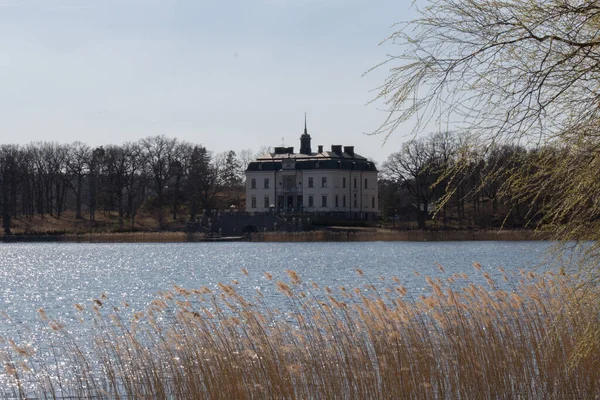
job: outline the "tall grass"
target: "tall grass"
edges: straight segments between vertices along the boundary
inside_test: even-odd
[[[145,312],[137,312],[125,323],[118,308],[109,306],[106,299],[96,299],[91,307],[77,306],[82,315],[91,315],[95,330],[93,352],[87,354],[64,326],[40,313],[56,336],[44,360],[35,359],[33,347],[9,341],[1,356],[10,386],[5,396],[50,398],[67,396],[93,398],[330,399],[360,399],[437,398],[460,399],[491,398],[593,398],[600,394],[600,353],[596,343],[600,333],[597,297],[589,295],[573,296],[580,283],[576,277],[562,274],[521,273],[505,277],[504,290],[484,271],[479,272],[487,283],[479,286],[462,274],[438,279],[424,277],[426,289],[419,295],[408,293],[396,277],[376,286],[364,278],[364,286],[353,289],[320,287],[315,283],[304,283],[294,271],[288,271],[289,278],[284,283],[264,274],[278,290],[279,298],[267,297],[258,290],[255,296],[241,295],[238,282],[190,290],[179,287],[161,294]]]
[[[404,231],[375,228],[365,228],[358,230],[342,229],[321,230],[292,232],[261,232],[251,234],[250,240],[258,242],[301,242],[324,241],[333,242],[346,241],[462,241],[485,240],[513,240],[517,241],[528,240],[543,240],[548,238],[539,232],[523,230],[458,231],[430,231],[418,230]]]

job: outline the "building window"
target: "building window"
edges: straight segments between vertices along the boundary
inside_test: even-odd
[[[353,180],[354,185],[354,189],[358,188],[357,187],[357,178],[354,178],[354,182]]]
[[[346,177],[343,177],[342,180],[342,187],[345,188],[346,188]]]
[[[364,180],[364,188],[367,189],[368,187],[368,180],[366,177]]]
[[[313,177],[309,177],[308,180],[308,186],[309,188],[313,188],[314,186]]]
[[[269,208],[270,204],[270,203],[269,199],[270,200],[268,196],[265,196],[264,199],[264,208]]]
[[[269,178],[265,178],[264,181],[264,188],[267,189],[269,188]]]
[[[346,205],[346,196],[344,195],[342,199],[342,207],[344,207],[345,209]]]
[[[339,207],[339,197],[337,194],[335,197],[335,206],[336,208]]]
[[[284,189],[292,189],[296,188],[296,177],[293,175],[287,175],[283,177],[283,185]]]
[[[375,208],[375,198],[373,195],[372,200],[372,208]]]
[[[257,200],[256,202],[256,197],[252,196],[254,197],[251,197],[251,208],[256,208]]]
[[[314,199],[312,195],[308,196],[308,207],[314,207]]]
[[[256,179],[252,179],[251,182],[251,189],[256,189]]]
[[[324,195],[322,197],[322,205],[320,206],[324,207],[322,208],[327,207],[327,197],[328,196]]]
[[[354,202],[353,200],[354,204],[354,208],[357,208],[357,196],[355,192],[354,197]]]
[[[327,187],[327,179],[326,177],[322,177],[321,182],[321,187],[323,188]]]

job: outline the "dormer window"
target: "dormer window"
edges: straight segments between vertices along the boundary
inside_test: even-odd
[[[291,170],[295,169],[295,161],[293,160],[288,160],[284,161],[282,166],[284,170]]]

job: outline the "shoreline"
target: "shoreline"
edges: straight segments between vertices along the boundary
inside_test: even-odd
[[[327,242],[372,241],[409,241],[416,242],[433,241],[437,242],[448,241],[540,241],[549,240],[549,236],[542,233],[529,230],[456,231],[446,231],[392,230],[367,228],[363,229],[357,229],[337,227],[333,227],[326,229],[301,232],[274,232],[254,233],[248,236],[216,237],[209,237],[200,233],[191,233],[179,231],[173,232],[133,232],[111,233],[57,234],[14,235],[6,236],[2,235],[2,243],[63,242],[76,243],[171,243],[194,242],[221,242],[236,241],[259,242]]]

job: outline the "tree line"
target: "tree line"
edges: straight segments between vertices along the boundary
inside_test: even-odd
[[[425,229],[428,220],[434,219],[440,227],[476,228],[509,227],[513,228],[538,227],[546,215],[544,207],[548,200],[559,194],[543,176],[541,166],[546,165],[558,165],[567,155],[565,151],[554,144],[528,147],[512,143],[499,144],[488,146],[467,135],[448,132],[432,134],[405,142],[399,151],[391,154],[381,167],[380,191],[381,212],[384,219],[417,222],[418,228]],[[525,181],[531,183],[536,180],[540,182],[539,190],[528,192],[521,189]]]
[[[4,232],[10,235],[12,218],[59,217],[66,211],[74,213],[75,218],[94,226],[97,212],[113,212],[117,214],[119,229],[134,229],[137,213],[143,207],[157,219],[159,228],[164,227],[169,218],[176,220],[183,216],[194,221],[203,210],[231,208],[244,209],[245,166],[255,157],[251,150],[229,151],[215,155],[203,146],[163,136],[155,136],[124,144],[91,147],[81,142],[66,144],[47,142],[0,146],[0,206]],[[559,165],[561,160],[571,160],[565,168],[575,166],[569,150],[552,145],[528,148],[514,144],[487,146],[480,144],[467,135],[448,132],[434,134],[406,142],[381,165],[379,180],[379,207],[383,220],[415,223],[423,230],[433,218],[439,228],[536,227],[547,214],[543,208],[550,198],[562,191],[552,187],[544,177],[544,165]],[[539,191],[518,190],[525,183],[539,182]],[[535,198],[528,198],[527,193],[537,193]]]
[[[167,208],[171,218],[177,219],[183,209],[192,220],[199,215],[200,210],[228,206],[241,207],[245,166],[253,157],[250,150],[243,150],[237,154],[233,150],[215,155],[203,146],[164,136],[154,136],[120,145],[111,145],[91,147],[81,142],[62,144],[51,142],[38,142],[25,145],[0,145],[0,206],[5,234],[11,234],[11,220],[18,216],[26,218],[53,216],[59,219],[65,211],[72,211],[77,219],[88,220],[93,227],[98,211],[112,211],[118,214],[119,228],[134,227],[136,215],[142,206],[154,211],[160,228],[165,224]]]

